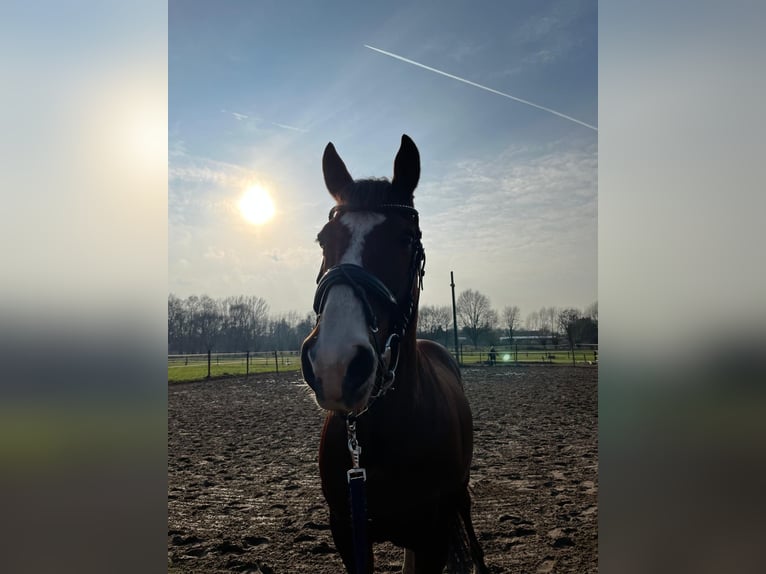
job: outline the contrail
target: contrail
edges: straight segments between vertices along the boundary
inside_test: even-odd
[[[598,132],[598,128],[577,119],[554,110],[491,88],[445,72],[425,65],[392,53],[365,44],[364,47],[396,59],[464,83],[510,99],[539,109],[576,123]]]

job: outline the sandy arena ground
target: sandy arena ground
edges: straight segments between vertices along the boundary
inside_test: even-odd
[[[323,416],[297,372],[285,374],[171,385],[168,391],[168,572],[333,573],[344,572],[329,531],[328,515],[319,484],[317,452]],[[597,573],[597,367],[536,366],[467,368],[463,371],[466,390],[474,414],[475,448],[471,479],[474,523],[492,573]],[[391,545],[377,545],[376,572],[401,572],[402,550]]]

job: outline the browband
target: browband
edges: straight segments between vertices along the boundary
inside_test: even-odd
[[[379,212],[394,211],[401,212],[410,216],[413,220],[417,222],[419,217],[418,211],[412,206],[401,204],[384,204],[366,207],[364,206],[355,206],[347,204],[342,204],[340,205],[336,205],[330,210],[328,220],[332,220],[337,215],[342,212],[365,211]]]

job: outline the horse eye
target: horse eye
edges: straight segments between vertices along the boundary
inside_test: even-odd
[[[401,243],[403,247],[410,247],[414,242],[415,238],[413,234],[410,233],[404,234],[401,239]]]

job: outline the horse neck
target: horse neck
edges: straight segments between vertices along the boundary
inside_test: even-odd
[[[397,389],[395,394],[405,400],[410,401],[417,394],[419,385],[419,360],[417,350],[416,327],[417,321],[417,311],[410,326],[404,335],[400,344],[399,364],[397,369],[396,378],[399,383],[394,385]]]

